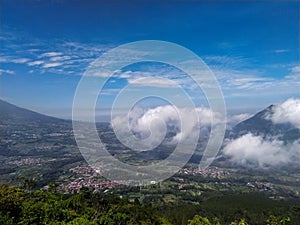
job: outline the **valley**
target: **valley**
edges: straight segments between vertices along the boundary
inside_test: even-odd
[[[235,166],[222,155],[207,169],[199,169],[197,162],[201,157],[199,148],[188,164],[172,177],[163,182],[158,183],[154,182],[149,186],[130,187],[128,181],[120,182],[107,180],[101,176],[101,168],[107,165],[87,165],[76,145],[72,132],[72,126],[71,122],[41,115],[12,105],[1,101],[1,117],[6,119],[1,120],[1,137],[0,180],[2,184],[19,185],[26,179],[35,181],[34,189],[45,188],[50,183],[55,183],[59,191],[69,193],[77,193],[83,188],[105,192],[117,193],[129,199],[139,198],[142,203],[152,202],[158,205],[171,202],[176,203],[196,203],[213,196],[220,196],[238,193],[242,194],[253,193],[259,193],[274,199],[300,199],[300,169],[296,165],[284,166],[277,168],[267,168]],[[152,151],[147,153],[137,153],[122,145],[117,139],[108,123],[101,123],[96,125],[100,136],[113,156],[124,162],[139,164],[147,163],[162,159],[172,152],[172,147],[162,144]],[[263,111],[233,128],[227,137],[232,136],[234,131],[237,135],[245,132],[240,128],[250,126],[254,130],[256,122],[265,111]],[[279,135],[278,130],[284,135],[292,129],[288,126],[283,126],[279,129],[269,127],[273,126],[271,122],[266,121],[269,130],[277,130],[277,136]],[[260,120],[259,127],[262,124]]]

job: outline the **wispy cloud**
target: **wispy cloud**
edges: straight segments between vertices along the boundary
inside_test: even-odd
[[[12,59],[11,62],[19,64],[25,63],[31,60],[27,58],[15,58],[17,59]]]
[[[46,63],[44,61],[38,60],[36,61],[32,61],[27,63],[28,66],[35,66],[40,65]]]
[[[260,86],[261,84],[265,84],[273,81],[275,80],[271,78],[255,77],[238,77],[228,80],[228,84],[235,86],[240,89],[250,89],[256,87],[256,88]]]
[[[300,66],[298,65],[299,66],[295,66],[291,68],[291,72],[293,73],[297,73],[299,76],[300,70]]]
[[[62,65],[63,64],[58,62],[54,62],[52,63],[46,63],[41,66],[44,68],[48,68],[57,67]]]
[[[10,63],[23,64],[29,68],[26,72],[40,74],[50,72],[60,74],[71,74],[82,75],[83,73],[90,63],[110,48],[112,46],[91,43],[91,44],[59,40],[51,41],[51,44],[45,40],[35,39],[26,39],[23,34],[12,32],[10,33],[6,32],[6,38],[1,40],[4,42],[1,53],[0,62],[8,65],[4,66],[11,66]],[[21,73],[25,74],[26,70]]]
[[[144,86],[149,86],[162,87],[166,87],[170,88],[173,87],[177,87],[176,83],[173,81],[169,79],[166,79],[154,77],[141,77],[143,78],[131,79],[133,80],[129,79],[128,81],[130,84],[134,84]]]
[[[2,56],[1,55],[0,62],[7,63],[9,63],[22,64],[27,62],[31,60],[27,58],[21,58],[10,56],[4,56],[6,55]]]
[[[71,59],[71,58],[72,57],[68,56],[64,55],[66,56],[58,56],[52,57],[48,60],[53,61],[63,61]]]
[[[236,56],[218,55],[207,55],[209,56],[204,56],[203,59],[207,64],[212,65],[221,65],[224,67],[233,67],[240,66],[238,67],[245,65],[249,59],[244,58],[246,57]]]
[[[14,63],[28,65],[28,73],[48,73],[67,74],[82,75],[89,65],[92,62],[108,50],[115,46],[112,44],[105,45],[92,43],[88,44],[70,41],[57,41],[50,44],[41,40],[37,40],[16,45],[13,34],[10,39],[5,40],[7,49],[3,49],[0,59],[2,63]],[[294,65],[285,76],[278,78],[266,73],[262,68],[254,68],[250,59],[239,55],[232,56],[228,55],[205,55],[203,59],[216,76],[225,96],[253,96],[263,94],[270,94],[275,90],[279,93],[294,93],[298,92],[300,67]],[[124,79],[130,84],[134,84],[144,86],[173,87],[170,82],[174,82],[186,90],[198,90],[197,84],[191,78],[181,71],[177,69],[163,65],[158,66],[148,66],[142,67],[134,71],[130,70],[118,71],[116,77]],[[125,55],[138,58],[150,54],[149,52],[135,51],[128,51]],[[107,77],[111,75],[111,70],[104,74],[99,74],[98,70],[90,71],[89,75],[94,76]],[[278,53],[287,51],[287,49],[276,49]],[[105,64],[110,64],[109,59]],[[26,51],[23,49],[26,45]],[[12,70],[12,68],[4,67]],[[285,71],[288,68],[284,67]],[[159,79],[164,78],[165,80]]]
[[[59,52],[48,52],[44,53],[40,55],[39,54],[39,58],[48,57],[53,57],[63,55],[63,53]]]
[[[277,49],[272,52],[277,53],[285,53],[290,51],[287,49]]]
[[[227,96],[254,96],[269,95],[273,94],[275,89],[277,94],[294,94],[299,93],[299,87],[300,75],[298,66],[293,66],[289,68],[286,66],[287,75],[279,78],[276,78],[267,72],[268,71],[254,69],[234,68],[226,67],[215,65],[209,66],[216,76],[221,86],[223,93]]]
[[[5,74],[13,75],[16,73],[14,71],[10,70],[6,70],[0,69],[0,75]]]

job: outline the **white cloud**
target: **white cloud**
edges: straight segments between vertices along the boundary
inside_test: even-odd
[[[281,104],[277,105],[273,108],[273,113],[269,115],[269,119],[270,119],[275,123],[290,123],[294,125],[296,127],[300,129],[300,99],[294,99],[292,98],[287,100]]]
[[[3,63],[9,62],[9,61],[8,57],[2,56],[0,58],[0,62]]]
[[[272,52],[277,53],[285,53],[290,51],[287,49],[277,49]]]
[[[39,54],[39,58],[48,57],[53,57],[63,55],[63,53],[59,52],[48,52],[44,53],[40,55]]]
[[[298,88],[299,88],[300,80],[300,66],[294,66],[290,68],[290,72],[289,74],[285,76],[285,80],[292,82],[295,84],[298,84]]]
[[[299,76],[300,70],[300,66],[295,66],[291,68],[292,73],[298,73]]]
[[[195,109],[183,108],[176,108],[170,105],[166,105],[148,109],[136,107],[126,115],[120,115],[113,118],[111,123],[115,131],[121,139],[128,140],[128,129],[142,139],[150,137],[147,146],[156,146],[164,140],[166,132],[170,131],[174,132],[174,136],[168,140],[171,143],[176,143],[181,140],[187,139],[195,134],[197,130],[204,129],[211,125],[212,119],[212,112],[209,108],[199,107]],[[215,116],[215,123],[221,122],[217,114]],[[131,146],[131,142],[126,144]]]
[[[142,151],[152,149],[159,145],[163,140],[165,136],[166,128],[164,121],[169,118],[170,120],[173,116],[175,121],[176,119],[177,121],[176,114],[174,118],[174,111],[176,113],[176,111],[171,107],[160,107],[146,111],[146,113],[143,108],[136,107],[126,116],[117,116],[113,119],[111,123],[117,136],[119,140],[127,146],[134,150]],[[169,120],[165,122],[170,122]],[[157,113],[160,112],[160,115]]]
[[[227,118],[227,122],[232,124],[236,124],[245,120],[251,117],[252,115],[248,113],[243,113],[241,114],[233,115]]]
[[[120,72],[122,71],[116,71],[116,74],[119,74],[117,75],[119,78],[128,79],[134,77],[134,72],[130,71]]]
[[[20,64],[25,63],[29,61],[31,61],[27,58],[16,58],[8,56],[1,56],[0,58],[0,62],[9,63],[13,63]]]
[[[241,88],[250,87],[251,87],[255,84],[259,83],[260,82],[269,82],[274,80],[269,78],[255,77],[244,77],[240,76],[242,77],[235,78],[231,80],[230,81],[231,84],[237,86]]]
[[[213,113],[209,108],[203,107],[197,107],[196,110],[197,113],[199,118],[199,125],[202,126],[206,126],[210,125],[212,121],[212,117]],[[215,112],[215,123],[219,123],[221,122],[220,117],[217,112],[216,114]]]
[[[249,95],[255,93],[256,95],[256,92],[252,92],[258,90],[266,89],[271,86],[278,81],[275,80],[275,79],[267,77],[263,77],[259,71],[253,70],[242,70],[226,68],[212,67],[212,70],[215,74],[222,87],[223,90],[227,92],[233,92],[235,91],[240,92],[244,90],[248,92]]]
[[[298,163],[300,156],[300,144],[299,140],[291,144],[286,145],[281,141],[276,139],[270,140],[272,139],[266,140],[259,136],[255,136],[250,133],[245,135],[234,140],[229,141],[223,149],[223,153],[227,156],[229,156],[232,162],[239,165],[261,167],[277,166],[290,163]]]
[[[49,67],[52,73],[63,74],[67,74],[72,73],[77,75],[81,75],[91,61],[95,60],[98,57],[113,46],[112,45],[90,44],[86,44],[74,42],[66,42],[62,40],[57,40],[49,45],[49,42],[46,42],[43,40],[36,39],[33,41],[28,42],[25,37],[19,37],[24,41],[17,45],[13,42],[16,40],[16,36],[13,34],[11,40],[7,39],[7,42],[1,52],[2,54],[0,58],[0,61],[6,63],[26,63],[26,66],[30,67],[34,66],[34,68],[28,68],[28,72],[30,71],[39,73],[43,73],[47,71],[45,67],[43,67],[43,63],[37,61],[44,61],[44,63],[59,62],[63,61],[74,67],[68,68],[60,66],[53,67]]]
[[[147,86],[164,87],[177,87],[176,83],[173,81],[172,80],[155,77],[141,77],[143,78],[131,79],[128,80],[129,84],[134,84],[143,86]]]
[[[27,65],[32,66],[40,65],[44,63],[44,61],[38,60],[36,61],[32,61],[27,63]]]
[[[46,63],[41,66],[44,68],[48,68],[57,67],[62,65],[63,64],[58,62],[54,62],[52,63]]]
[[[29,61],[31,61],[27,58],[15,58],[17,59],[12,59],[11,62],[19,64],[25,63]]]
[[[0,69],[0,75],[5,74],[13,75],[16,73],[14,71],[10,70],[6,70]]]
[[[299,85],[300,83],[299,74],[300,67],[294,65],[289,74],[282,79],[274,78],[270,78],[273,74],[265,74],[264,68],[252,69],[251,60],[239,55],[210,55],[202,57],[217,77],[225,97],[257,96],[266,95],[271,96],[275,88],[278,94],[295,94],[299,93]],[[50,44],[41,40],[36,40],[36,43],[24,43],[21,45],[13,45],[14,51],[8,51],[9,45],[6,46],[6,52],[10,52],[10,55],[2,56],[0,60],[2,62],[26,63],[27,66],[35,66],[27,69],[29,71],[41,73],[48,71],[59,74],[71,74],[82,75],[89,64],[109,50],[117,46],[112,44],[107,45],[77,43],[79,42],[61,41]],[[124,78],[130,83],[134,83],[146,86],[148,81],[149,86],[162,86],[169,87],[168,83],[149,78],[146,79],[144,75],[148,77],[161,77],[175,81],[179,85],[183,87],[186,91],[194,91],[198,92],[191,98],[197,99],[199,95],[197,84],[178,70],[160,67],[153,70],[148,67],[149,70],[144,70],[142,77],[140,72],[132,72],[120,74],[119,78]],[[126,49],[120,54],[116,54],[116,58],[122,61],[122,56],[125,55],[135,59],[139,59],[151,54],[151,52],[139,51],[135,51],[132,49]],[[100,74],[97,69],[87,75],[94,76],[107,77],[111,75],[111,70]],[[210,82],[203,81],[202,87],[210,86]],[[104,64],[110,65],[114,59],[108,59]],[[286,49],[274,49],[278,52],[282,52]],[[30,60],[26,58],[28,55],[32,56]],[[54,64],[52,64],[64,62],[64,65]],[[21,57],[15,57],[17,53]],[[190,72],[194,69],[190,67]],[[184,64],[189,62],[180,62]],[[135,79],[139,80],[133,81]]]
[[[253,69],[234,69],[229,67],[225,67],[213,65],[209,66],[216,76],[221,87],[225,97],[239,97],[243,96],[245,97],[274,96],[274,90],[276,90],[277,96],[282,95],[292,95],[299,94],[300,77],[300,73],[295,71],[299,70],[297,66],[292,67],[289,74],[284,77],[280,79],[268,76],[264,76],[264,72],[259,70]]]
[[[71,59],[71,57],[69,56],[56,56],[52,57],[48,60],[53,61],[63,61]]]

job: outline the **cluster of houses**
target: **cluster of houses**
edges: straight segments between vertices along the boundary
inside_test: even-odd
[[[12,160],[8,161],[7,164],[20,166],[27,165],[36,165],[40,166],[45,161],[40,158],[22,158],[24,159]]]
[[[108,181],[101,177],[101,170],[102,166],[100,165],[83,165],[72,168],[69,171],[74,174],[74,175],[73,179],[69,179],[62,183],[58,188],[61,191],[71,193],[76,193],[80,191],[83,187],[93,191],[98,190],[104,190],[104,192],[106,192],[110,189],[120,185],[120,183],[115,181]]]
[[[215,167],[210,168],[203,169],[197,168],[184,168],[179,171],[179,174],[192,175],[200,175],[206,177],[213,178],[217,178],[219,179],[224,178],[229,176],[230,174],[228,171],[217,168]]]

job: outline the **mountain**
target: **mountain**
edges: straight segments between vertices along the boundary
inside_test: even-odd
[[[22,108],[16,106],[0,99],[0,133],[1,137],[0,144],[0,155],[5,156],[35,156],[39,155],[44,156],[49,156],[64,155],[66,151],[64,146],[76,146],[72,131],[72,125],[71,121],[56,118],[48,116]]]
[[[38,123],[40,122],[45,123],[49,123],[66,122],[65,120],[56,118],[49,116],[44,115],[30,110],[19,107],[7,102],[0,99],[0,123],[3,124],[12,123],[10,122],[17,123],[26,123],[31,122]]]
[[[289,123],[276,124],[269,118],[274,112],[275,105],[271,105],[263,110],[259,112],[250,118],[246,120],[241,122],[232,128],[228,135],[231,138],[237,138],[246,134],[251,133],[257,136],[261,136],[265,138],[268,137],[276,137],[287,142],[298,140],[300,136],[300,130]]]
[[[71,121],[56,118],[48,116],[22,108],[16,106],[0,99],[0,186],[2,182],[17,182],[17,177],[33,177],[39,179],[41,185],[46,184],[53,180],[55,180],[71,168],[84,161],[77,147],[73,134]]]

